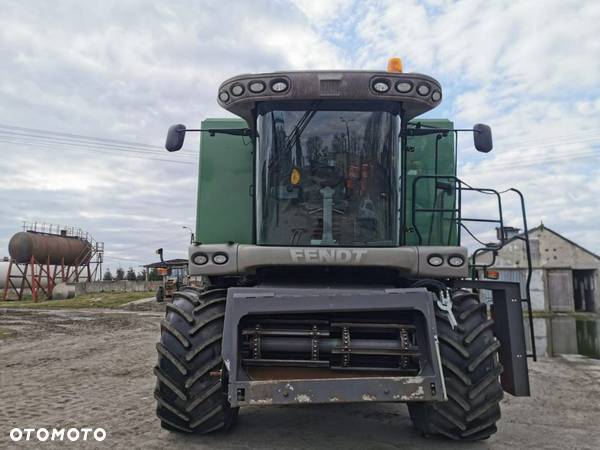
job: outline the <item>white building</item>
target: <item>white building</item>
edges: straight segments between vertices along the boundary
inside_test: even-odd
[[[600,312],[600,291],[597,287],[600,280],[600,257],[542,224],[529,231],[529,235],[533,270],[530,288],[533,310],[562,312],[577,311]],[[521,282],[523,292],[527,271],[527,262],[524,241],[513,236],[498,253],[491,270],[498,271],[500,280]],[[488,251],[477,258],[478,264],[491,262],[492,252]]]

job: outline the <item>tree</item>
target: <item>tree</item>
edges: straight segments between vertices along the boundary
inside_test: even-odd
[[[129,267],[129,268],[126,275],[126,280],[129,281],[136,281],[136,274],[133,268],[131,267]]]
[[[160,281],[162,280],[162,276],[158,274],[156,268],[152,268],[149,273],[149,281]]]
[[[147,271],[143,270],[139,272],[138,272],[136,276],[136,281],[145,281],[146,277],[146,272]]]
[[[125,272],[123,268],[119,267],[116,271],[116,275],[115,279],[119,281],[124,280],[125,276]]]
[[[103,277],[103,281],[111,281],[113,280],[113,276],[110,270],[111,269],[107,269],[104,274]]]
[[[325,158],[326,154],[326,148],[327,147],[323,148],[323,139],[319,136],[312,136],[307,139],[306,144],[308,151],[308,155],[311,160],[315,161],[319,161]]]

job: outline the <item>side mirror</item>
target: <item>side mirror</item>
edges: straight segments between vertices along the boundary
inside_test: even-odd
[[[487,153],[493,149],[493,145],[491,129],[488,125],[482,124],[475,124],[473,128],[473,132],[474,144],[475,148],[480,152]]]
[[[160,248],[156,250],[156,254],[158,254],[160,258],[161,262],[164,262],[163,255],[163,248]]]
[[[177,124],[170,127],[169,128],[165,144],[165,148],[170,152],[179,151],[182,147],[184,142],[186,129],[185,125],[181,124]]]

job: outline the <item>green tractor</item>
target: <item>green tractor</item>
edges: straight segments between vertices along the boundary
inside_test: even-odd
[[[494,255],[507,240],[501,231],[500,241],[469,253],[460,238],[470,223],[491,223],[504,230],[500,193],[492,189],[471,187],[456,177],[456,132],[451,121],[417,118],[440,104],[443,90],[435,79],[418,73],[403,73],[398,59],[391,59],[387,71],[296,71],[240,75],[224,81],[218,91],[218,105],[240,118],[205,119],[200,130],[174,124],[169,130],[165,147],[172,152],[181,149],[186,132],[201,132],[196,238],[189,249],[189,275],[204,277],[204,288],[182,287],[166,307],[155,369],[157,412],[164,429],[203,434],[232,427],[240,406],[365,402],[406,402],[414,425],[424,435],[439,434],[455,440],[488,439],[496,430],[504,390],[515,396],[529,396],[527,357],[525,338],[522,306],[530,306],[528,286],[478,277],[494,262],[477,263],[479,254]],[[462,195],[467,191],[498,199],[499,216],[491,219],[462,216]],[[472,129],[476,149],[484,153],[492,150],[491,128],[480,123]],[[490,302],[481,301],[483,291],[491,291]],[[528,247],[527,233],[518,237]]]

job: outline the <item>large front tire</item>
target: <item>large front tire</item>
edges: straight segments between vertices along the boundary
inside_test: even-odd
[[[157,345],[158,355],[158,364],[154,370],[157,380],[155,395],[157,403],[157,414],[161,421],[162,427],[171,431],[175,431],[205,434],[213,431],[230,429],[237,416],[238,408],[231,408],[226,396],[226,372],[223,366],[221,354],[221,346],[227,289],[212,290],[203,292],[193,288],[184,288],[174,294],[173,302],[166,305],[166,317],[161,323],[161,339]]]
[[[446,313],[436,308],[436,316],[440,351],[448,401],[440,402],[413,403],[408,405],[411,418],[415,427],[425,435],[443,435],[451,439],[473,441],[487,439],[497,431],[496,424],[500,417],[500,402],[503,396],[503,392],[499,379],[501,370],[497,353],[500,345],[493,335],[493,321],[487,317],[487,306],[479,301],[477,295],[464,291],[456,291],[452,295],[453,313],[458,323],[456,328],[452,329]]]

